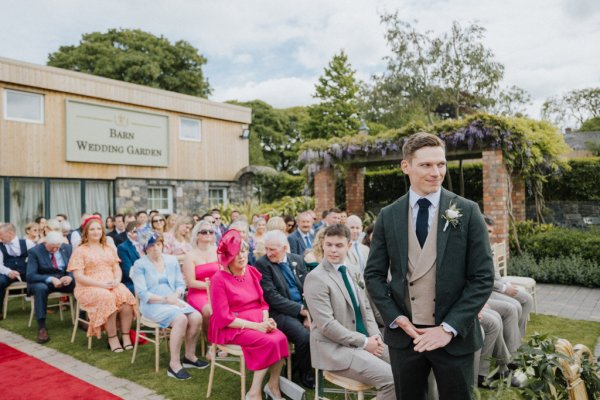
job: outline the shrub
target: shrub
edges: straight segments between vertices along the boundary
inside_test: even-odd
[[[563,256],[556,258],[549,257],[538,260],[529,253],[524,253],[520,255],[514,255],[509,258],[508,275],[525,276],[530,277],[541,283],[547,283],[584,286],[597,288],[600,287],[600,265],[597,260],[589,260],[577,255]]]
[[[544,232],[537,233],[528,237],[521,246],[523,250],[529,252],[538,260],[549,257],[554,258],[574,255],[589,260],[596,261],[600,260],[600,235],[594,230],[588,230],[584,231],[575,229],[561,228],[555,228]]]
[[[280,199],[285,196],[295,197],[303,195],[304,189],[306,184],[306,180],[304,176],[296,176],[281,172],[276,174],[258,174],[255,179],[254,184],[259,188],[261,201],[267,203],[273,202]]]
[[[583,159],[575,159],[569,160],[570,170],[559,174],[552,175],[544,186],[544,199],[549,201],[553,200],[562,201],[596,201],[600,200],[600,185],[597,184],[600,182],[600,158],[585,158]]]

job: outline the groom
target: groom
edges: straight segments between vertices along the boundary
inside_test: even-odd
[[[445,144],[438,136],[421,132],[409,137],[403,147],[402,171],[409,177],[411,186],[408,193],[382,210],[376,222],[369,256],[364,275],[368,291],[371,295],[385,322],[384,342],[388,345],[398,400],[425,400],[428,374],[433,369],[441,399],[470,399],[473,383],[473,353],[482,346],[482,337],[477,316],[490,294],[493,286],[493,264],[486,226],[477,204],[446,190],[441,187],[446,171]]]

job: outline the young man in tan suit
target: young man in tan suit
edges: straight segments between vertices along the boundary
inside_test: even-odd
[[[395,400],[393,377],[387,349],[383,342],[368,301],[354,276],[344,263],[351,245],[349,229],[345,225],[337,224],[325,228],[323,243],[324,258],[320,265],[307,275],[304,286],[305,299],[312,318],[312,328],[310,337],[312,366],[316,368],[329,371],[377,387],[377,400]]]

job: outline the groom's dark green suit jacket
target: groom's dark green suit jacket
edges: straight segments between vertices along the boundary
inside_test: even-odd
[[[435,300],[435,324],[440,325],[443,321],[454,328],[458,333],[445,348],[449,354],[458,356],[472,353],[482,346],[483,341],[477,315],[489,297],[493,287],[494,271],[486,225],[477,204],[442,188],[439,206],[438,219]],[[391,329],[390,324],[399,316],[404,315],[411,319],[405,303],[405,296],[408,265],[408,216],[409,198],[408,193],[392,204],[382,209],[376,221],[369,256],[364,274],[367,288],[385,323],[384,342],[392,347],[403,348],[410,346],[412,339],[400,328]],[[451,204],[455,204],[462,214],[456,227],[450,224],[444,232],[446,221],[442,217]],[[388,284],[388,268],[391,274],[391,280]]]

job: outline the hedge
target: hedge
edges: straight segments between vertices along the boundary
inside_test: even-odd
[[[304,192],[306,184],[306,180],[304,176],[296,176],[285,173],[279,173],[275,174],[260,174],[256,176],[254,184],[259,190],[261,203],[271,203],[280,200],[283,196],[295,197],[302,196]]]
[[[568,161],[571,169],[561,174],[550,177],[544,187],[544,200],[571,201],[600,201],[600,157],[576,159]]]
[[[582,230],[563,228],[554,228],[545,232],[537,233],[530,236],[524,236],[519,238],[522,250],[531,254],[537,260],[541,260],[547,258],[555,258],[573,256],[596,262],[600,259],[600,232],[596,229]]]
[[[508,269],[508,275],[525,276],[530,277],[541,283],[548,283],[568,285],[573,285],[597,288],[600,287],[600,265],[597,260],[592,260],[584,258],[578,255],[560,256],[556,258],[546,257],[539,259],[529,253],[524,253],[520,255],[513,255],[509,258]]]

